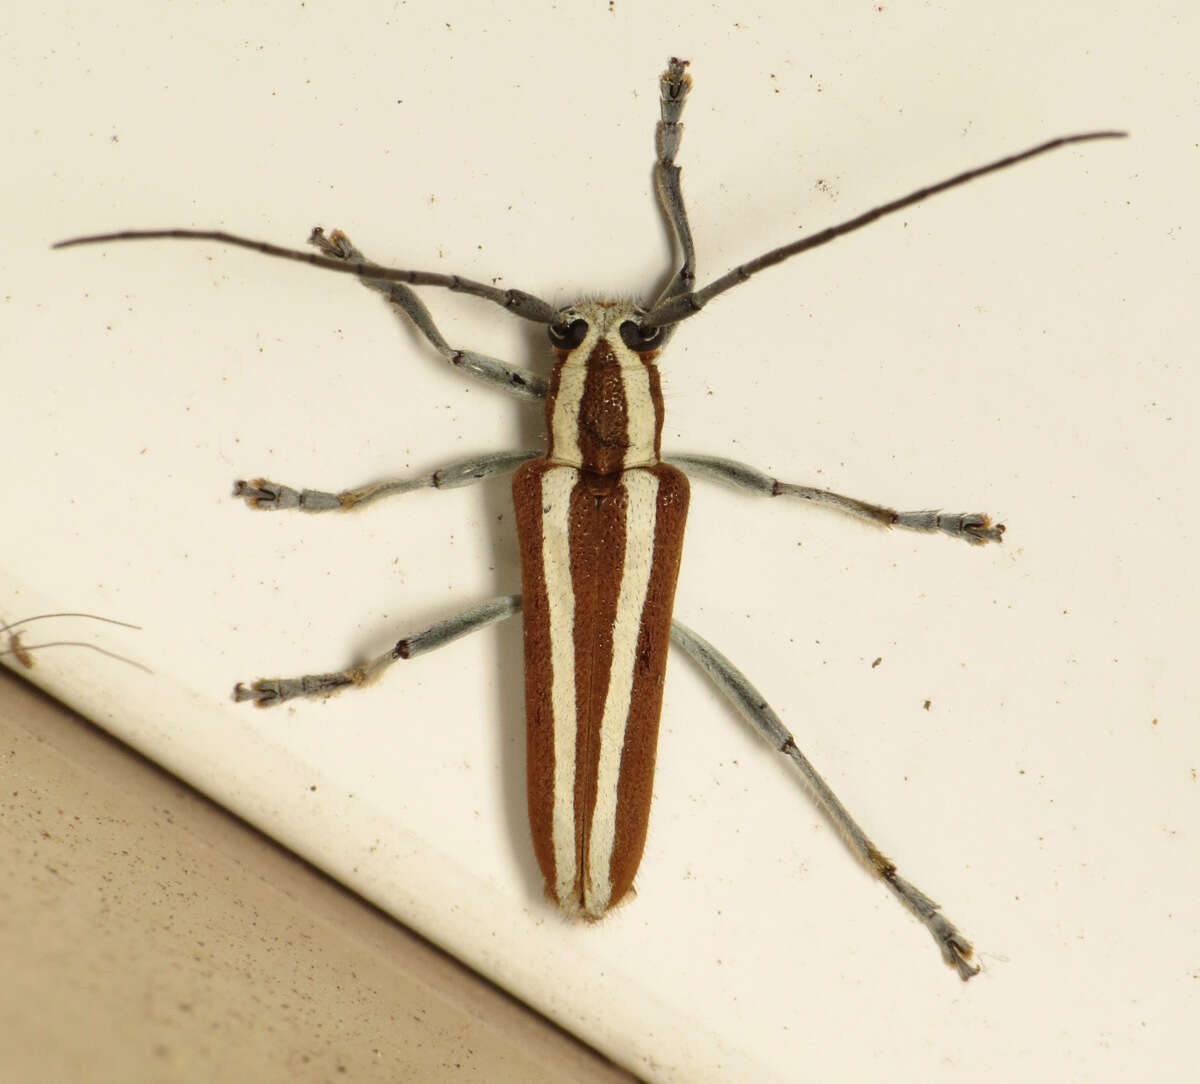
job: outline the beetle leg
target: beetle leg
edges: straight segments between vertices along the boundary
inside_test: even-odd
[[[470,608],[413,635],[399,640],[393,648],[364,664],[341,671],[286,679],[261,679],[248,686],[238,682],[233,691],[233,700],[238,701],[253,700],[258,707],[268,707],[298,697],[326,697],[349,686],[363,686],[377,679],[385,669],[398,659],[409,659],[436,649],[461,637],[512,616],[521,610],[521,595],[499,596]]]
[[[664,460],[688,474],[763,496],[785,496],[807,501],[886,527],[894,527],[928,533],[938,532],[976,544],[1001,541],[1006,528],[1003,524],[993,524],[989,516],[981,513],[946,513],[936,510],[900,512],[822,489],[781,481],[750,465],[719,457],[703,455],[666,456]]]
[[[944,960],[956,969],[964,982],[980,970],[967,963],[973,951],[970,943],[940,911],[939,905],[900,876],[894,864],[880,853],[798,747],[793,736],[757,690],[732,662],[701,637],[677,621],[672,621],[672,641],[694,660],[738,710],[772,746],[790,757],[817,803],[855,854],[927,928],[939,946]]]
[[[411,288],[403,283],[363,277],[363,285],[382,293],[399,316],[412,323],[446,360],[469,375],[527,399],[543,399],[548,386],[546,379],[530,370],[517,367],[479,353],[450,347],[437,328],[428,309]],[[339,229],[327,237],[321,228],[317,226],[307,240],[329,258],[353,263],[370,262]]]
[[[345,511],[376,500],[424,488],[449,489],[464,487],[499,474],[510,473],[527,460],[542,453],[530,450],[487,454],[460,461],[412,478],[390,479],[335,493],[310,489],[297,489],[260,478],[249,481],[237,480],[232,496],[244,499],[251,508],[262,510],[300,509],[312,513],[336,510]]]

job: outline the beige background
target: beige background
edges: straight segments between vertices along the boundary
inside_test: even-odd
[[[144,632],[70,629],[150,665],[154,677],[82,651],[44,652],[38,679],[112,732],[637,1073],[658,1079],[1124,1079],[1189,1071],[1197,985],[1197,700],[1189,664],[1194,627],[1196,16],[1169,4],[784,4],[508,6],[440,0],[435,4],[42,7],[23,12],[3,45],[6,236],[2,259],[5,495],[0,615],[80,608],[142,624]],[[227,702],[233,680],[340,666],[464,605],[517,586],[505,486],[410,497],[352,519],[254,517],[227,497],[231,479],[251,473],[330,488],[538,440],[538,415],[457,378],[355,284],[202,245],[49,253],[47,241],[77,232],[136,225],[211,225],[299,244],[315,222],[342,227],[373,257],[520,286],[552,297],[649,290],[667,263],[666,241],[648,188],[657,73],[671,52],[691,57],[696,81],[681,158],[704,275],[923,183],[1062,132],[1119,124],[1132,140],[1069,150],[928,205],[746,284],[680,331],[663,363],[670,449],[731,454],[795,479],[902,506],[992,511],[1010,525],[999,550],[893,535],[696,485],[677,612],[747,669],[866,829],[978,944],[985,973],[964,988],[939,963],[927,936],[853,863],[787,772],[685,663],[670,669],[651,832],[636,901],[593,930],[566,925],[543,906],[524,825],[519,627],[500,627],[394,673],[370,694],[265,715]],[[541,336],[484,304],[432,292],[427,299],[453,342],[542,365]],[[316,1003],[339,996],[331,974]]]

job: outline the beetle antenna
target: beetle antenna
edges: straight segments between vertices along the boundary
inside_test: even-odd
[[[42,614],[18,620],[9,624],[0,621],[0,634],[8,633],[20,626],[39,620],[54,618],[69,618],[74,617],[85,618],[135,630],[142,631],[141,626],[85,612],[65,612]]]
[[[0,656],[12,655],[17,662],[29,670],[36,664],[30,652],[50,647],[70,646],[87,648],[140,669],[147,673],[154,673],[149,668],[134,660],[89,642],[75,641],[58,641],[35,644],[26,644],[21,641],[22,633],[14,631],[19,626],[43,619],[71,617],[85,618],[140,631],[141,626],[88,613],[78,612],[66,612],[35,615],[9,624],[0,619],[0,636],[8,636],[8,648],[0,648]]]
[[[433,272],[389,268],[366,261],[347,262],[331,259],[321,254],[292,249],[219,231],[180,229],[122,231],[74,238],[55,243],[52,248],[59,249],[81,245],[133,240],[168,239],[207,240],[245,248],[275,257],[307,263],[321,268],[354,275],[364,279],[441,287],[486,299],[525,319],[542,324],[553,324],[560,318],[555,308],[534,295],[515,289],[502,289],[453,275]]]
[[[1060,137],[990,163],[955,175],[936,184],[919,189],[905,196],[871,209],[855,217],[825,229],[815,234],[772,250],[731,270],[699,291],[678,295],[656,305],[640,322],[646,328],[673,324],[692,316],[713,298],[739,284],[758,272],[784,261],[797,254],[823,245],[837,238],[866,226],[879,219],[982,176],[1008,167],[1069,144],[1102,139],[1124,138],[1128,133],[1118,131],[1097,131]]]

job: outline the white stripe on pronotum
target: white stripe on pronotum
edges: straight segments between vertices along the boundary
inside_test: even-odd
[[[398,642],[388,653],[350,669],[236,686],[234,698],[266,705],[366,684],[396,660],[414,657],[520,611],[524,613],[528,801],[532,843],[549,894],[565,912],[597,918],[629,892],[645,844],[668,640],[689,655],[765,738],[792,760],[803,782],[861,860],[933,935],[945,960],[965,979],[974,974],[970,944],[931,900],[898,874],[820,777],[762,696],[726,657],[671,616],[689,494],[684,472],[769,497],[783,496],[826,507],[884,527],[943,534],[974,544],[1000,541],[1004,528],[980,514],[902,512],[814,487],[781,481],[750,465],[699,454],[661,460],[662,400],[656,361],[675,329],[719,295],[767,268],[982,176],[1069,144],[1124,135],[1106,130],[1061,137],[964,172],[765,253],[696,290],[694,250],[675,160],[682,136],[681,114],[691,85],[684,61],[672,58],[660,81],[661,119],[656,131],[655,183],[681,262],[655,303],[586,300],[559,308],[528,293],[441,273],[387,268],[371,262],[339,230],[327,237],[319,227],[309,236],[318,253],[302,252],[217,231],[171,230],[131,231],[72,239],[55,247],[124,239],[177,238],[218,241],[356,276],[414,324],[440,355],[464,373],[529,400],[545,400],[548,450],[495,453],[464,460],[415,479],[395,479],[337,493],[284,486],[261,479],[237,483],[234,493],[256,509],[344,510],[421,487],[454,488],[510,470],[521,554],[523,595],[493,599]],[[557,363],[550,378],[447,343],[411,286],[442,286],[493,301],[518,316],[547,326]]]

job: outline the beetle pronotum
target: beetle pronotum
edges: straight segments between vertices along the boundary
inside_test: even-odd
[[[661,118],[656,131],[655,186],[681,257],[679,268],[651,307],[627,301],[583,300],[558,308],[530,294],[439,273],[393,269],[372,263],[339,230],[327,237],[318,226],[308,239],[318,253],[288,249],[218,231],[177,229],[121,232],[66,240],[55,247],[128,239],[179,238],[219,241],[357,276],[413,324],[445,359],[473,377],[530,400],[545,400],[548,449],[506,452],[461,461],[416,479],[394,479],[336,493],[284,486],[260,479],[236,484],[235,493],[255,509],[345,510],[422,487],[453,488],[514,471],[513,494],[520,547],[523,593],[490,600],[402,640],[380,657],[347,670],[236,686],[234,697],[264,706],[366,684],[397,659],[409,659],[524,610],[528,803],[533,842],[548,897],[567,913],[599,919],[628,892],[641,859],[647,828],[668,640],[690,655],[763,736],[791,759],[817,802],[855,853],[932,933],[944,958],[965,981],[979,970],[968,962],[973,948],[932,900],[906,881],[867,837],[808,761],[771,707],[728,659],[671,615],[692,475],[762,495],[800,498],[887,527],[943,534],[975,544],[1000,541],[1004,528],[980,514],[898,511],[815,488],[780,481],[749,465],[710,456],[661,457],[663,408],[656,359],[679,323],[756,272],[970,180],[1071,143],[1123,136],[1107,130],[1061,137],[952,177],[757,257],[696,291],[694,250],[675,160],[682,133],[680,118],[691,83],[684,60],[672,59],[660,80]],[[526,320],[546,325],[557,360],[550,378],[447,343],[410,285],[440,286],[491,300]]]

